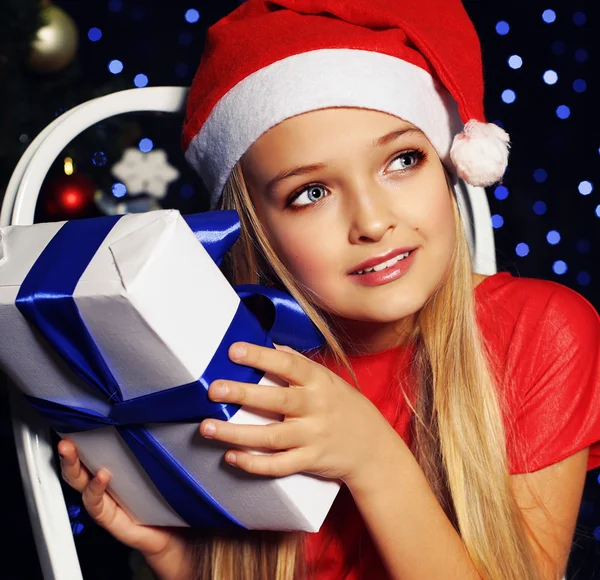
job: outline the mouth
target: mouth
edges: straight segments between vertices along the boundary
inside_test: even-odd
[[[352,269],[348,274],[360,276],[375,272],[379,272],[391,268],[403,260],[408,259],[416,249],[416,247],[410,248],[402,248],[391,251],[380,257],[365,261]]]

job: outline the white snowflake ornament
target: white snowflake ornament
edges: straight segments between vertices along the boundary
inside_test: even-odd
[[[145,153],[136,148],[127,148],[120,161],[112,167],[111,174],[125,184],[128,193],[133,196],[146,193],[155,198],[160,199],[165,197],[170,183],[176,180],[180,175],[178,170],[168,163],[167,156],[164,150],[155,150]]]

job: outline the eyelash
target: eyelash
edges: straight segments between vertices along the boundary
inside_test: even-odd
[[[392,158],[388,164],[389,165],[395,161],[407,155],[414,155],[416,158],[416,162],[412,167],[402,170],[396,170],[402,173],[407,173],[419,167],[427,158],[427,153],[423,150],[419,148],[406,150],[399,153]],[[292,193],[285,204],[287,208],[293,211],[299,211],[309,206],[314,205],[318,202],[312,204],[294,205],[293,202],[303,193],[311,188],[316,186],[326,188],[318,183],[311,183]]]

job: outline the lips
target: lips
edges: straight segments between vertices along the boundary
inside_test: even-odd
[[[411,247],[405,247],[392,250],[380,256],[365,261],[352,268],[348,273],[350,275],[358,275],[358,273],[368,269],[373,268],[398,257],[399,256],[412,252],[418,247],[413,246]]]

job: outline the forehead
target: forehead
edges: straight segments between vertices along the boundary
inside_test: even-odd
[[[262,166],[278,166],[283,163],[311,163],[326,162],[331,157],[369,148],[381,137],[391,132],[415,127],[413,125],[390,114],[365,109],[349,108],[330,108],[306,113],[287,119],[263,134],[249,149],[242,160],[242,165],[245,170],[254,172]]]

